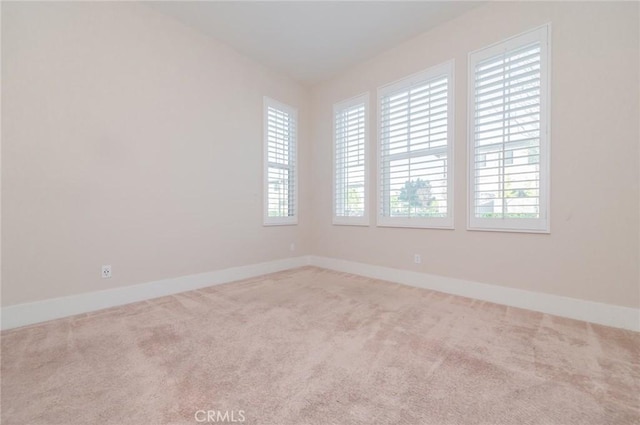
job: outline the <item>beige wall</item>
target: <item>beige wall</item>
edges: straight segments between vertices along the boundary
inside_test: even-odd
[[[484,5],[339,76],[310,91],[239,55],[227,47],[141,5],[120,3],[2,3],[2,306],[92,291],[310,253],[627,306],[640,306],[640,232],[638,4],[601,3],[504,3]],[[374,107],[376,87],[450,59],[455,59],[456,118],[455,157],[455,230],[331,226],[331,104],[370,90]],[[546,22],[552,22],[552,186],[550,235],[466,231],[466,53]],[[262,99],[264,94],[300,108],[300,225],[284,227],[262,227]],[[99,278],[101,264],[112,264],[114,277],[108,281]],[[421,253],[423,264],[413,265],[413,253]],[[375,193],[375,170],[371,168],[371,194]],[[297,243],[297,252],[289,252],[289,243]]]
[[[639,259],[639,59],[639,16],[637,3],[509,3],[487,4],[393,49],[314,89],[312,93],[313,125],[313,168],[314,196],[313,246],[316,254],[361,262],[417,271],[625,306],[640,306]],[[455,61],[455,230],[441,230],[331,226],[331,109],[333,103],[368,91],[372,94],[371,134],[375,135],[375,100],[377,87],[451,59]],[[466,144],[467,54],[471,51],[548,22],[552,22],[551,213],[551,235],[466,231]],[[373,195],[377,190],[373,166],[370,175]],[[422,254],[422,265],[413,264],[413,253]],[[376,139],[372,136],[371,146],[374,153]],[[371,199],[371,209],[375,212],[375,199]]]
[[[262,227],[262,110],[264,94],[300,108],[300,133],[301,186],[309,186],[308,90],[243,57],[223,45],[143,5],[110,2],[96,3],[2,3],[2,248],[2,304],[7,305],[134,284],[309,253],[309,207],[305,191],[301,191],[300,226]],[[100,279],[101,264],[112,264],[113,279]],[[297,243],[296,253],[288,251],[291,242]]]

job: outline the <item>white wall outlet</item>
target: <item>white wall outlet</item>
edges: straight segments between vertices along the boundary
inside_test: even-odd
[[[414,254],[414,263],[417,264],[421,264],[421,255],[419,254]]]
[[[102,272],[101,277],[104,278],[111,278],[112,276],[112,272],[111,265],[103,265],[102,268]]]
[[[291,243],[290,246],[290,250],[291,252],[295,251],[296,247],[295,243]]]

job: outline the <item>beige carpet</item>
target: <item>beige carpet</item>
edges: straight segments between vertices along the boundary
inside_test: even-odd
[[[640,334],[310,267],[304,268],[1,333],[2,424],[198,424],[212,411],[210,423],[285,424],[640,424]]]

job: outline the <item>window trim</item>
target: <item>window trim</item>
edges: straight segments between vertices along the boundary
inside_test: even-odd
[[[298,122],[298,112],[296,108],[275,100],[264,95],[263,100],[263,226],[298,225]],[[284,217],[270,217],[268,213],[269,190],[268,179],[268,170],[269,166],[268,157],[268,107],[280,110],[291,115],[294,120],[294,136],[292,139],[292,145],[289,146],[290,151],[293,150],[293,164],[289,164],[289,169],[293,171],[293,215]]]
[[[550,149],[551,121],[551,24],[547,23],[540,26],[468,53],[467,68],[468,85],[467,94],[467,203],[467,230],[474,231],[485,231],[550,234],[550,206],[551,154]],[[540,172],[540,180],[539,197],[545,216],[537,219],[510,218],[506,219],[482,218],[476,218],[474,201],[475,189],[475,172],[474,161],[475,137],[474,133],[475,117],[474,99],[475,91],[475,73],[474,66],[477,62],[495,55],[503,51],[516,48],[533,41],[541,41],[540,61],[541,65],[540,116]]]
[[[370,226],[370,200],[369,196],[370,183],[369,155],[370,147],[369,131],[370,121],[369,115],[370,105],[370,93],[366,92],[357,96],[338,102],[333,105],[333,123],[332,127],[333,135],[333,174],[332,225]],[[360,104],[364,104],[364,212],[362,217],[348,217],[336,215],[337,201],[337,149],[336,126],[336,114],[340,111]]]
[[[453,230],[455,226],[455,218],[454,214],[455,196],[454,180],[455,168],[455,60],[451,59],[391,83],[378,87],[377,92],[377,144],[376,148],[377,158],[377,182],[378,186],[376,192],[376,226],[384,227],[438,229]],[[444,74],[448,75],[447,112],[447,132],[448,136],[447,145],[447,217],[438,218],[398,217],[386,217],[382,213],[384,198],[382,191],[384,185],[382,145],[382,109],[381,104],[382,98],[385,94],[396,91],[416,83],[436,78]]]

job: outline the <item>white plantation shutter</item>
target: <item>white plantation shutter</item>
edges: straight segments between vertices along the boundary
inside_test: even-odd
[[[368,224],[368,191],[367,176],[368,112],[369,96],[367,94],[334,105],[334,224]]]
[[[469,58],[470,76],[470,173],[470,203],[469,226],[474,229],[543,232],[548,231],[548,68],[548,27],[546,26],[485,49],[472,53]]]
[[[265,97],[264,107],[265,159],[264,168],[265,212],[264,221],[266,225],[297,224],[297,155],[296,151],[297,113],[295,109]]]
[[[379,114],[379,170],[380,178],[378,216],[378,224],[385,226],[453,228],[453,62],[448,62],[388,86],[380,88],[378,92]]]

